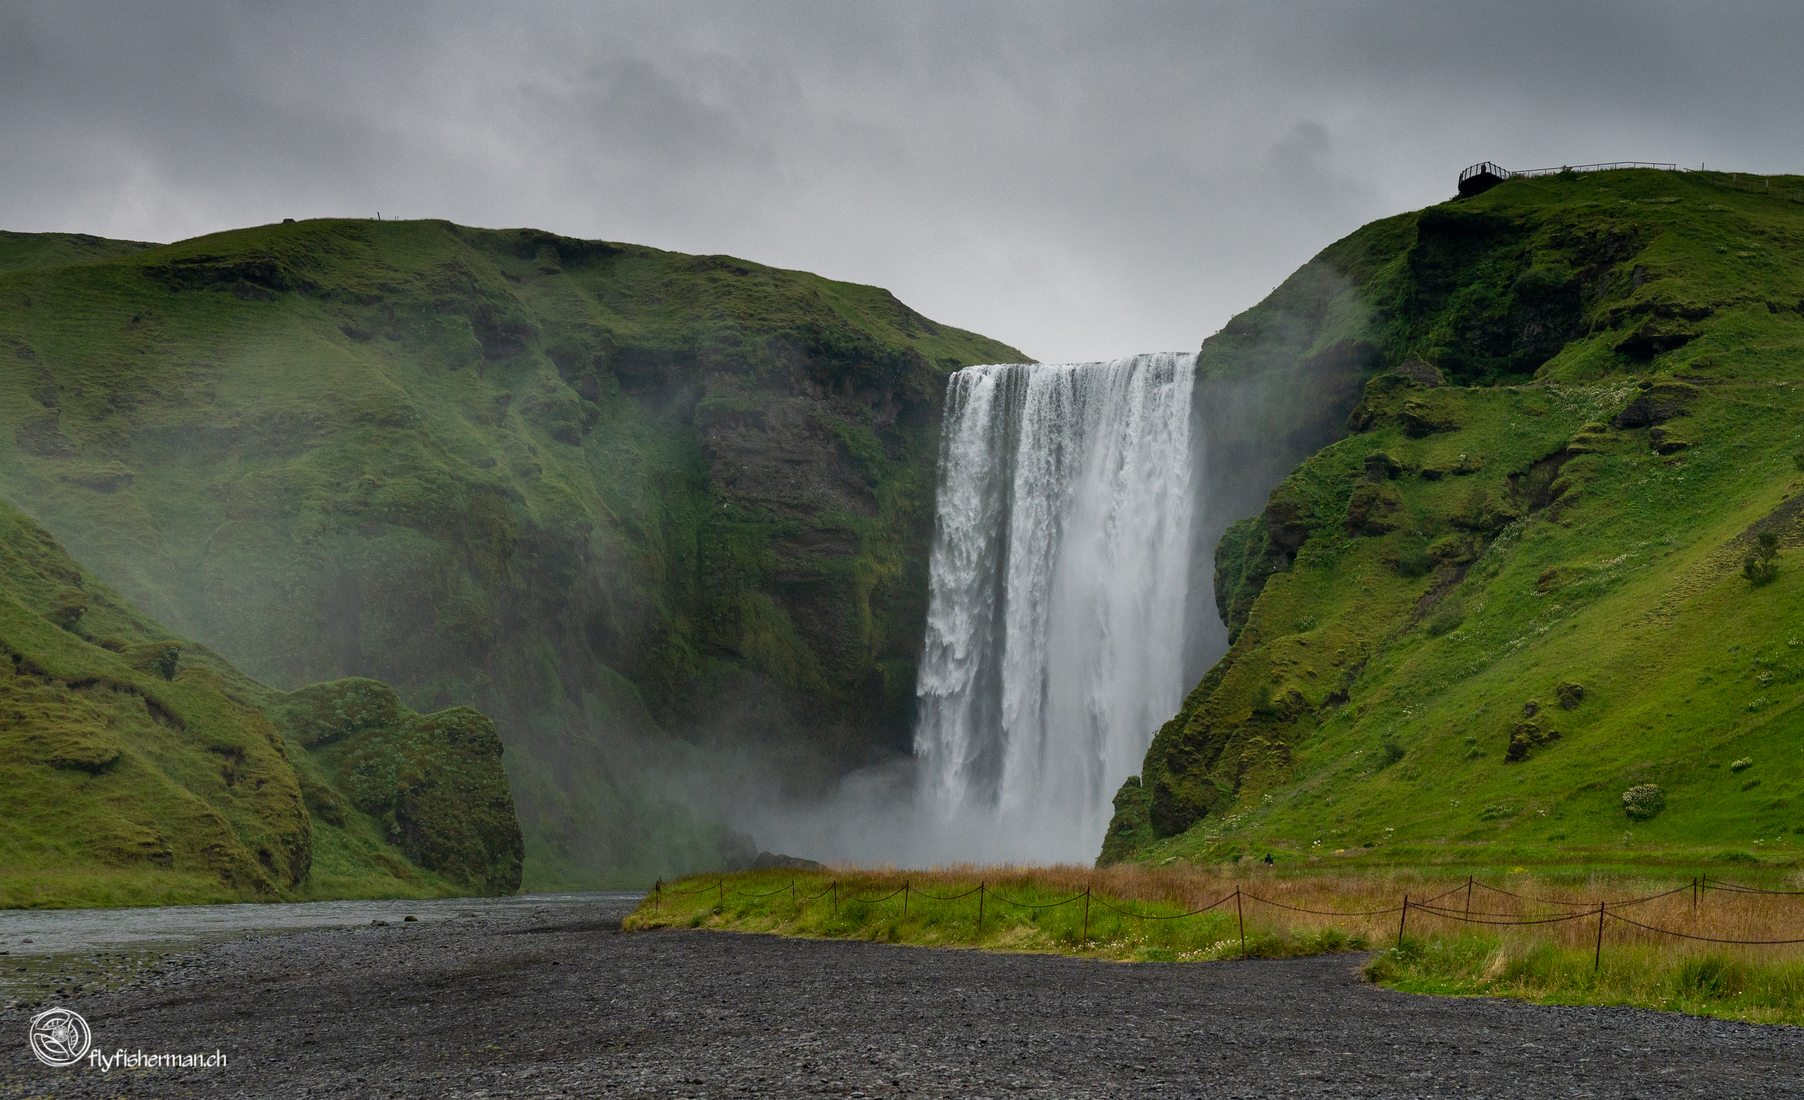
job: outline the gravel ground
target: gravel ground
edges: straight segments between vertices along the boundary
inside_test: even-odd
[[[62,1002],[84,1013],[100,1050],[224,1051],[225,1069],[49,1070],[31,1058],[24,1041],[30,1006],[1,1012],[0,1096],[493,1097],[682,1096],[1112,1096],[1327,1097],[1804,1096],[1804,1029],[1751,1026],[1628,1009],[1560,1008],[1403,995],[1360,983],[1357,956],[1184,965],[1138,965],[681,931],[619,934],[622,903],[426,923],[298,932],[217,944],[170,960],[122,988],[80,994]]]

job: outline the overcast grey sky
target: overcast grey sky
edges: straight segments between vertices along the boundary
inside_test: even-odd
[[[1517,167],[1640,158],[1752,171],[1804,171],[1804,4],[1613,2],[1264,3],[842,2],[429,4],[0,2],[0,227],[167,240],[290,216],[439,217],[738,256],[886,287],[931,317],[989,334],[1049,361],[1192,347],[1327,243],[1373,218],[1447,198],[1459,169],[1482,158]]]

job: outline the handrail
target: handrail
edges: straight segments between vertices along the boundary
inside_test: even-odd
[[[1539,177],[1563,174],[1569,172],[1585,172],[1635,168],[1675,171],[1680,170],[1676,163],[1664,162],[1620,161],[1517,170],[1506,169],[1493,162],[1486,161],[1469,166],[1460,173],[1458,181],[1463,182],[1476,176],[1488,174],[1503,180],[1514,178]]]
[[[1580,172],[1635,168],[1677,171],[1678,167],[1675,163],[1630,161],[1618,161],[1523,170],[1514,170],[1509,175],[1513,177],[1526,177],[1556,175],[1566,172]]]

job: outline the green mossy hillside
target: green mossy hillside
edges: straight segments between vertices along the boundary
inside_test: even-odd
[[[1481,196],[1374,224],[1336,245],[1228,331],[1254,331],[1285,307],[1293,357],[1351,341],[1370,350],[1370,378],[1340,437],[1284,477],[1259,515],[1231,526],[1216,557],[1216,599],[1234,643],[1154,739],[1143,772],[1120,793],[1104,860],[1231,859],[1275,852],[1285,859],[1570,861],[1595,857],[1793,859],[1804,853],[1804,555],[1804,181],[1646,170],[1511,181]],[[1214,370],[1233,370],[1249,353],[1220,337],[1203,349]]]
[[[286,688],[352,675],[380,678],[423,709],[472,703],[496,718],[528,842],[528,882],[541,888],[632,881],[722,862],[724,830],[660,794],[647,772],[682,774],[716,746],[755,751],[829,773],[907,746],[915,660],[925,608],[939,398],[947,371],[972,362],[1020,360],[1013,348],[927,320],[882,291],[717,256],[696,257],[525,230],[476,230],[439,222],[317,220],[240,230],[155,248],[19,235],[0,236],[0,494],[21,503],[80,559],[144,610],[215,649],[255,677]]]
[[[286,696],[247,679],[207,650],[173,638],[79,568],[41,528],[9,506],[0,505],[0,841],[0,906],[68,906],[512,892],[520,882],[521,846],[492,725],[466,708],[421,717],[399,706],[388,689],[374,683],[323,684]],[[356,692],[385,693],[391,705],[323,747],[308,741],[320,703]]]

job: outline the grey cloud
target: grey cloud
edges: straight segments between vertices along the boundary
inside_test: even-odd
[[[1769,171],[1797,169],[1802,142],[1791,116],[1804,84],[1791,55],[1804,27],[1796,4],[1528,0],[1510,4],[1326,1],[1305,3],[837,2],[300,5],[0,3],[0,226],[166,239],[287,216],[396,212],[720,252],[885,286],[933,317],[999,337],[1043,358],[1090,358],[1193,345],[1327,243],[1372,218],[1445,198],[1460,166],[1485,157],[1521,167],[1620,158],[1666,159]]]

